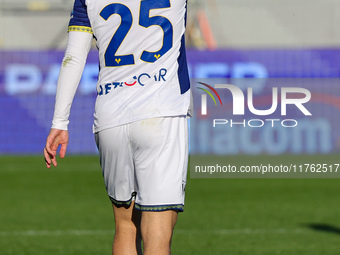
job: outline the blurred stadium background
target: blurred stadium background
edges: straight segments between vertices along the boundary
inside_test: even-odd
[[[69,157],[61,162],[58,171],[46,171],[41,154],[51,125],[57,79],[67,40],[67,29],[69,17],[73,4],[73,0],[0,0],[0,254],[109,254],[113,225],[110,207],[102,182],[92,130],[93,107],[96,94],[95,87],[98,69],[97,51],[93,45],[71,112]],[[317,78],[340,79],[340,0],[188,0],[187,51],[191,79],[222,78]],[[174,239],[174,254],[255,254],[262,255],[285,254],[339,254],[340,210],[337,203],[340,198],[340,187],[337,179],[196,179],[188,178],[186,213],[180,216]],[[282,128],[275,129],[271,137],[266,137],[267,132],[246,134],[235,128],[233,132],[234,142],[221,148],[221,144],[210,142],[219,139],[218,133],[209,133],[212,137],[204,145],[190,146],[193,153],[207,155],[200,157],[201,162],[213,161],[215,157],[222,157],[234,163],[260,164],[269,159],[280,164],[293,162],[297,164],[312,163],[337,163],[340,143],[339,131],[340,89],[336,82],[321,87],[316,85],[309,88],[320,96],[311,105],[313,116],[311,122],[302,122],[301,129],[293,134],[285,134]],[[198,140],[202,135],[202,126],[192,125],[192,133]],[[264,91],[258,89],[258,97]]]
[[[312,78],[316,77],[327,78],[338,78],[340,74],[340,32],[337,25],[340,21],[340,14],[336,11],[340,5],[339,1],[331,0],[309,2],[304,0],[294,1],[272,1],[260,0],[255,2],[246,0],[191,0],[189,3],[187,40],[189,69],[192,78],[240,78],[244,77],[265,78]],[[40,153],[46,134],[50,128],[56,85],[60,64],[67,39],[67,30],[69,15],[74,1],[68,0],[1,0],[0,5],[0,88],[1,122],[7,121],[0,128],[0,154],[22,153]],[[98,70],[97,52],[94,44],[72,109],[70,130],[72,138],[69,149],[69,153],[96,153],[91,131],[93,104],[96,96],[95,87]],[[329,105],[314,105],[322,115],[326,111],[333,116],[338,108],[329,110]],[[338,146],[337,138],[333,135],[327,150],[320,150],[324,152],[336,151]],[[328,96],[339,92],[335,89],[326,91]],[[311,153],[321,151],[307,148],[304,152]],[[288,148],[279,153],[287,153],[292,151]],[[244,149],[238,152],[247,153]],[[258,153],[268,153],[263,150]]]

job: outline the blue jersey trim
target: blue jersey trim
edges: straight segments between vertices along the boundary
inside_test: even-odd
[[[181,41],[180,54],[178,60],[179,67],[178,70],[178,75],[180,87],[181,94],[183,94],[189,90],[190,88],[190,82],[188,69],[187,62],[185,44],[185,35],[183,35]],[[185,18],[185,27],[186,25],[187,15],[187,11],[186,9]]]
[[[71,14],[71,18],[69,23],[69,27],[75,26],[82,27],[86,27],[91,28],[91,25],[88,16],[87,11],[87,7],[85,3],[85,0],[75,0],[73,10]]]

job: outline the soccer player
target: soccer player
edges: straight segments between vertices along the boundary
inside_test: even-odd
[[[73,98],[82,74],[91,43],[94,36],[99,51],[100,69],[97,86],[97,96],[95,108],[93,129],[100,157],[100,162],[108,195],[113,205],[115,221],[115,235],[113,245],[113,254],[142,254],[141,238],[143,242],[144,254],[170,254],[171,240],[178,213],[183,211],[187,170],[188,148],[188,135],[187,118],[189,114],[190,90],[184,43],[184,35],[187,4],[185,0],[76,0],[69,24],[68,42],[58,81],[55,108],[51,131],[47,138],[44,154],[47,167],[56,166],[57,149],[61,144],[60,155],[61,159],[65,156],[68,140],[68,119]]]

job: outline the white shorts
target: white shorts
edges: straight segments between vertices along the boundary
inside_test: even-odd
[[[95,134],[96,141],[99,151],[101,164],[106,188],[109,196],[113,204],[118,205],[128,205],[135,199],[135,208],[146,211],[155,211],[174,210],[183,211],[184,207],[185,187],[186,183],[188,159],[188,128],[186,115],[178,117],[167,117],[148,119],[131,123],[101,131]]]

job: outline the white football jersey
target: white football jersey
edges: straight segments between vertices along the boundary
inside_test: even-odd
[[[69,25],[69,31],[80,31],[92,33],[97,41],[97,47],[99,51],[100,69],[97,86],[97,96],[95,112],[94,132],[146,118],[187,115],[190,103],[190,88],[184,43],[184,37],[186,17],[186,0],[123,0],[119,1],[105,0],[76,0]]]

